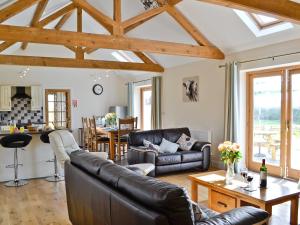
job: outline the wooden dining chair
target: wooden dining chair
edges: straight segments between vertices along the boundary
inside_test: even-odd
[[[83,135],[83,148],[86,149],[90,149],[91,147],[92,142],[91,137],[90,131],[89,122],[88,118],[84,117],[82,117],[82,121]]]
[[[122,156],[121,151],[121,145],[123,149],[123,155],[125,155],[125,149],[127,149],[128,147],[128,134],[133,131],[137,128],[137,117],[134,118],[120,119],[119,120],[117,139],[117,143],[118,155],[120,161]],[[126,145],[126,148],[125,147]]]
[[[98,132],[97,133],[96,118],[94,117],[89,119],[90,123],[90,129],[92,136],[92,150],[95,151],[102,151],[104,149],[105,152],[107,145],[109,148],[109,138],[105,135]],[[98,150],[99,145],[100,147]],[[103,145],[104,148],[102,148]]]

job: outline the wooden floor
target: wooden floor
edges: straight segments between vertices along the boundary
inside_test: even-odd
[[[29,184],[20,188],[7,188],[0,184],[0,225],[71,225],[68,219],[64,182],[56,183],[51,183],[41,179],[31,180]],[[289,204],[282,204],[284,205],[274,207],[274,219],[272,219],[272,225],[285,225],[289,224],[288,218],[289,212]],[[192,172],[160,177],[159,179],[185,187],[190,193],[190,184],[187,175],[192,174]],[[199,188],[199,199],[204,205],[207,198],[207,190],[203,188]]]

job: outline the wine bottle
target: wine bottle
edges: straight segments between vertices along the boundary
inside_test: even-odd
[[[262,162],[262,166],[260,168],[260,187],[262,188],[266,188],[267,186],[267,168],[265,164],[265,159],[263,159]]]

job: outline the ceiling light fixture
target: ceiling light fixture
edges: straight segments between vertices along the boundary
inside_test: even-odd
[[[140,0],[143,5],[144,5],[144,9],[146,10],[160,7],[160,5],[164,5],[167,4],[167,0]]]

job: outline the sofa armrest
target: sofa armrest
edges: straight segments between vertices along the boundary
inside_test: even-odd
[[[211,143],[209,142],[202,142],[198,141],[193,145],[192,150],[198,151],[202,151],[206,148],[210,148],[209,149],[211,148]]]
[[[155,165],[155,157],[157,156],[157,152],[153,150],[145,148],[130,146],[130,148],[128,150],[128,161],[129,165],[143,163],[151,163]]]
[[[267,212],[260,209],[249,206],[245,206],[247,207],[243,207],[231,210],[222,214],[217,215],[208,219],[197,223],[196,225],[217,225],[215,224],[222,225],[251,225],[262,224],[267,223],[269,216]]]
[[[211,160],[211,143],[207,142],[201,142],[199,141],[195,143],[191,150],[196,151],[201,151],[203,154],[203,165],[202,170],[205,171],[209,169]]]

